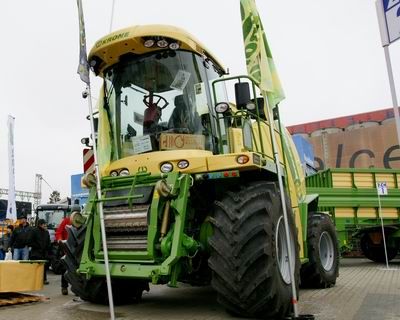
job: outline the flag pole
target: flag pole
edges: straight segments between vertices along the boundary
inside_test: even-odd
[[[87,60],[85,28],[84,25],[83,9],[81,0],[77,0],[79,16],[80,44],[80,52],[78,72],[82,81],[86,83],[86,91],[88,98],[88,104],[90,120],[91,132],[93,143],[93,148],[96,179],[96,190],[98,201],[98,207],[100,219],[100,225],[103,250],[105,271],[108,295],[109,308],[110,312],[110,319],[115,320],[114,304],[112,290],[111,278],[110,273],[108,251],[105,228],[102,198],[100,173],[98,162],[96,139],[93,113],[92,100],[90,81],[89,65]]]
[[[292,297],[291,301],[293,308],[294,317],[296,318],[299,316],[297,295],[297,291],[294,272],[295,266],[291,257],[295,257],[294,253],[290,239],[288,217],[287,209],[286,204],[286,199],[283,181],[282,176],[283,176],[277,144],[274,130],[275,124],[272,112],[272,108],[269,104],[266,92],[263,92],[264,100],[266,104],[266,107],[270,124],[270,131],[273,151],[274,155],[275,163],[277,170],[278,181],[281,198],[281,203],[283,211],[283,217],[285,229],[285,238],[288,249],[288,257],[289,255],[288,263],[291,283],[291,287]]]
[[[291,303],[293,307],[294,316],[297,318],[299,315],[298,311],[297,292],[295,277],[295,260],[291,257],[295,257],[294,253],[295,248],[292,248],[289,227],[287,207],[282,168],[280,162],[279,147],[275,135],[275,123],[273,117],[272,109],[280,101],[284,99],[284,94],[273,62],[272,55],[270,51],[255,2],[255,0],[241,0],[241,9],[243,32],[245,47],[247,69],[249,74],[259,86],[261,93],[264,98],[264,106],[267,111],[269,122],[269,127],[273,152],[277,173],[285,232],[285,240],[289,256],[288,263],[291,285],[291,290],[292,296]]]
[[[114,12],[115,6],[115,0],[112,0],[112,5],[111,16],[110,23],[109,32],[111,33],[113,25]]]
[[[115,320],[114,304],[113,297],[111,279],[109,265],[108,249],[107,245],[105,229],[104,217],[103,206],[103,202],[99,201],[98,204],[102,241],[105,269],[107,286],[109,305],[110,312],[110,316],[111,320]],[[95,137],[94,120],[92,103],[90,82],[86,86],[86,91],[88,94],[88,103],[90,118],[91,133],[93,141],[93,148],[95,169],[96,179],[96,191],[98,200],[100,200],[102,196],[101,187],[100,171],[99,169],[97,153],[97,149]]]

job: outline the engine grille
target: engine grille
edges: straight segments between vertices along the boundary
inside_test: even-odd
[[[144,205],[134,205],[130,208],[129,206],[109,207],[104,207],[104,219],[108,249],[113,250],[147,250],[148,216],[150,205]]]

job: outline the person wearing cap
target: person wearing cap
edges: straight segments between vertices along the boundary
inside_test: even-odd
[[[37,227],[33,229],[32,233],[30,259],[33,260],[47,260],[48,256],[48,251],[49,253],[51,243],[46,221],[43,219],[39,219]],[[44,269],[44,284],[50,284],[47,280],[47,269],[45,264]]]
[[[20,219],[20,224],[12,233],[9,245],[9,247],[13,249],[13,260],[29,260],[29,248],[31,243],[32,229],[27,222],[27,217],[23,215]]]

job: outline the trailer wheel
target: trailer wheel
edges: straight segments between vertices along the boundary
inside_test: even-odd
[[[82,254],[84,244],[86,229],[86,225],[85,225],[78,229],[72,226],[68,230],[68,239],[65,245],[65,254],[62,260],[66,269],[65,278],[71,286],[71,291],[77,295],[82,299],[93,303],[102,304],[108,304],[108,299],[106,279],[102,277],[93,277],[88,280],[82,275],[77,272]],[[115,304],[123,304],[131,302],[135,299],[140,300],[143,290],[149,290],[148,283],[147,281],[120,279],[112,279],[112,283],[113,299]]]
[[[374,244],[371,238],[369,233],[366,233],[361,237],[360,242],[361,250],[365,257],[370,260],[375,262],[382,263],[386,262],[386,259],[384,249],[383,240],[382,242],[378,244]],[[389,261],[395,258],[397,254],[398,250],[397,248],[393,247],[387,246],[387,253],[388,261]]]
[[[309,213],[308,223],[307,242],[309,262],[303,265],[301,269],[301,283],[303,287],[324,288],[334,286],[339,273],[339,253],[337,237],[334,225],[330,217],[323,213],[316,213]]]
[[[291,302],[292,298],[288,248],[285,239],[285,230],[280,196],[276,183],[262,182],[255,182],[243,186],[236,190],[232,189],[224,195],[220,201],[216,201],[215,205],[213,222],[214,228],[214,235],[210,238],[211,256],[209,260],[209,265],[213,272],[211,284],[218,294],[218,301],[231,313],[245,317],[274,318],[282,318],[291,312]],[[296,287],[298,287],[300,262],[298,254],[297,234],[291,209],[287,206],[289,218],[289,225],[293,252],[291,258],[295,268],[295,277]]]

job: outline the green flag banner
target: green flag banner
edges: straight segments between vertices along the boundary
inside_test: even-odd
[[[246,61],[248,73],[256,82],[259,87],[264,99],[268,101],[268,107],[273,108],[281,101],[285,98],[284,94],[268,43],[266,37],[254,0],[241,0],[241,12],[244,43],[245,47]],[[288,168],[293,178],[297,198],[300,200],[305,193],[304,177],[302,171],[298,158],[293,151],[295,148],[291,141],[289,132],[281,132],[281,137],[286,157],[288,161]],[[270,118],[272,118],[271,111]]]
[[[284,94],[268,43],[266,37],[254,0],[241,0],[241,11],[243,34],[247,67],[248,73],[257,83],[261,91],[267,94],[270,106],[273,107],[285,98]]]
[[[102,87],[100,95],[97,106],[99,111],[98,135],[97,148],[97,153],[100,175],[102,176],[104,175],[104,171],[109,165],[111,160],[112,146],[112,138],[110,125],[107,111],[105,110],[104,103],[104,88]]]

